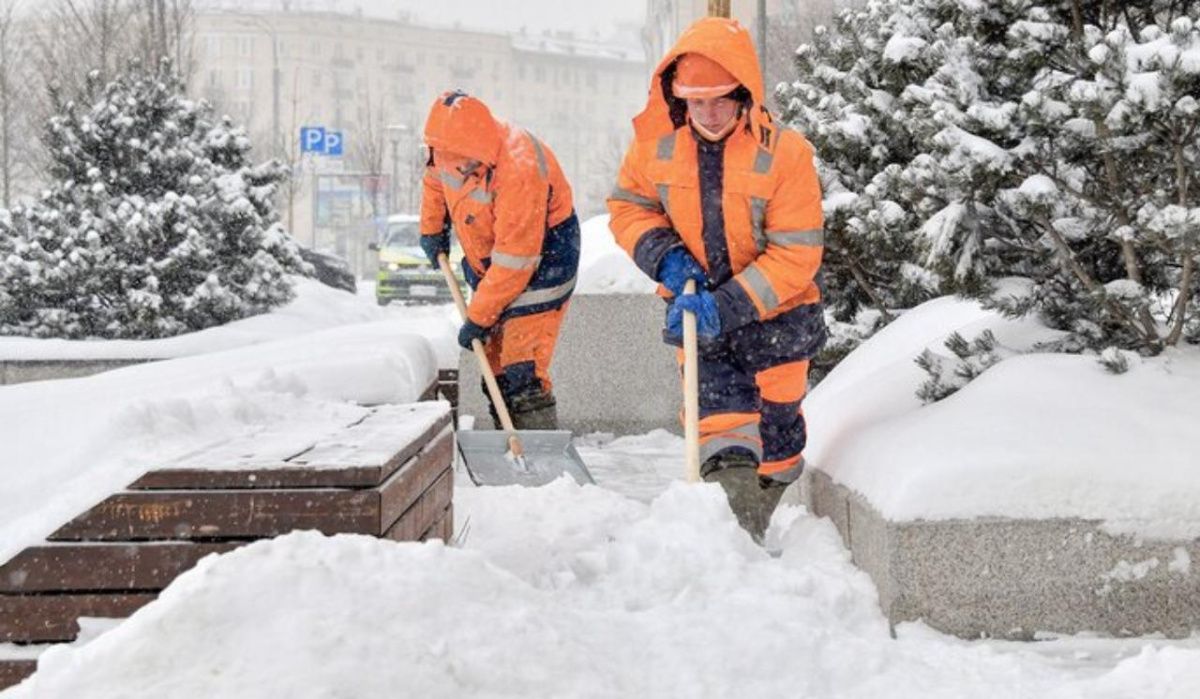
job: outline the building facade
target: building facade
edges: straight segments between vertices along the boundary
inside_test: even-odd
[[[419,206],[420,148],[425,114],[434,98],[444,90],[460,88],[485,100],[495,114],[531,130],[553,148],[573,186],[581,216],[599,213],[618,166],[613,144],[624,145],[630,134],[629,121],[644,103],[647,69],[635,26],[611,42],[583,41],[568,35],[510,35],[422,25],[406,21],[319,12],[220,12],[198,13],[195,25],[195,65],[190,89],[247,128],[259,156],[277,157],[291,167],[294,177],[282,207],[285,223],[300,241],[345,256],[360,274],[374,272],[365,245],[373,240],[379,222],[389,213],[411,213]],[[317,126],[343,134],[341,156],[301,153],[300,129]]]

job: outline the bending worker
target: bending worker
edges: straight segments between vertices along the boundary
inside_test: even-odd
[[[434,102],[427,118],[423,137],[431,152],[424,177],[420,223],[422,247],[436,268],[438,253],[449,253],[452,225],[464,251],[463,273],[473,292],[458,338],[459,345],[470,350],[473,338],[482,340],[516,429],[557,429],[556,405],[549,370],[558,334],[576,281],[580,247],[580,229],[572,204],[572,192],[553,153],[531,133],[495,119],[483,102],[460,91],[444,93]],[[492,405],[493,421],[499,421]]]
[[[732,19],[708,17],[691,24],[654,71],[647,107],[634,120],[635,138],[624,159],[615,189],[608,201],[613,235],[642,271],[661,284],[660,293],[669,299],[664,336],[670,344],[680,344],[683,309],[696,313],[700,341],[699,384],[702,478],[721,483],[740,524],[760,542],[785,486],[800,476],[807,430],[800,404],[806,392],[809,361],[823,345],[826,334],[816,277],[823,251],[822,198],[811,145],[799,134],[776,123],[764,104],[762,75],[748,31]],[[687,279],[696,279],[698,294],[680,297]]]

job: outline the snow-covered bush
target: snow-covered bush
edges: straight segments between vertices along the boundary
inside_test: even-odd
[[[185,99],[181,82],[168,61],[152,70],[135,63],[115,81],[103,86],[93,74],[84,104],[64,100],[52,91],[57,109],[43,137],[51,157],[52,185],[35,204],[0,215],[0,334],[63,337],[149,338],[175,335],[262,312],[293,298],[287,274],[307,272],[296,247],[280,225],[271,199],[284,174],[277,163],[251,165],[249,140],[227,120],[215,120],[208,104]]]
[[[1013,316],[1035,313],[1044,323],[1067,334],[1049,350],[1097,352],[1109,346],[1151,354],[1182,340],[1200,341],[1200,274],[1195,263],[1200,227],[1200,2],[1091,3],[1051,0],[875,0],[861,10],[846,12],[797,52],[797,81],[778,88],[786,119],[814,141],[826,190],[827,230],[827,302],[842,319],[865,306],[888,312],[906,307],[930,293],[960,292]],[[1013,280],[1026,280],[1028,293],[1008,295]]]

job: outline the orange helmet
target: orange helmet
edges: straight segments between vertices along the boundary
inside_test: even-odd
[[[490,165],[495,165],[501,145],[501,136],[495,120],[487,106],[482,101],[459,90],[443,93],[434,102],[427,117],[424,132],[425,143],[432,149],[450,152]]]
[[[719,63],[701,54],[695,53],[684,53],[676,63],[676,71],[672,84],[672,93],[675,97],[683,99],[699,99],[720,97],[729,93],[736,89],[740,83],[728,70]]]

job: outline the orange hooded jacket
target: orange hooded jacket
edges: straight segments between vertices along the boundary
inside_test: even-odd
[[[634,119],[635,138],[621,165],[616,188],[607,200],[614,237],[645,273],[658,280],[658,265],[667,251],[681,244],[706,268],[725,330],[772,318],[801,305],[819,303],[820,295],[815,279],[823,253],[822,198],[810,144],[801,135],[774,122],[764,103],[763,80],[749,32],[734,20],[706,17],[688,28],[655,69],[646,108]],[[691,52],[702,54],[732,73],[752,98],[737,127],[724,141],[718,177],[701,174],[699,138],[685,121],[685,103],[673,97],[668,100],[676,58]],[[707,200],[710,213],[707,229],[702,206]],[[721,217],[711,214],[719,202]]]
[[[511,304],[518,303],[542,259],[544,232],[572,215],[572,191],[552,151],[533,135],[494,118],[482,101],[459,92],[442,94],[434,103],[427,118],[424,136],[426,144],[435,151],[442,150],[478,161],[480,166],[466,176],[441,172],[430,164],[424,174],[420,224],[422,235],[440,234],[452,222],[468,264],[480,280],[468,308],[468,319],[483,327],[492,327]]]

